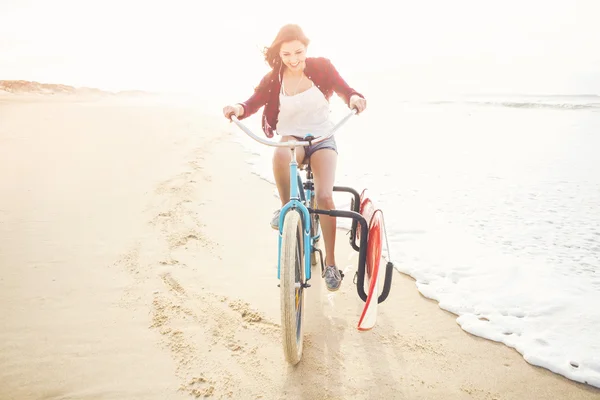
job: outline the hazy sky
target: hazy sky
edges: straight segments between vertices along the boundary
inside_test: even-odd
[[[600,93],[600,0],[490,1],[389,1],[371,0],[360,2],[309,0],[298,2],[230,0],[221,3],[186,0],[153,1],[125,0],[80,1],[74,0],[0,0],[0,79],[22,79],[90,86],[108,89],[140,89],[202,92],[236,96],[248,93],[267,69],[258,50],[270,42],[281,25],[290,22],[299,23],[311,39],[310,54],[328,56],[351,83],[371,91],[398,91],[403,93],[438,92]]]

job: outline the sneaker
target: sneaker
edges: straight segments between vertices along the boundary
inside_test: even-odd
[[[340,288],[342,280],[342,276],[340,272],[336,266],[326,266],[324,272],[323,276],[326,284],[327,289],[330,291],[336,291]]]
[[[280,209],[279,209],[274,212],[274,213],[270,224],[273,229],[278,230],[279,230],[279,225]]]

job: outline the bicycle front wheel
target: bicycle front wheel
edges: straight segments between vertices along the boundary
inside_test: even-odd
[[[303,347],[303,324],[305,272],[304,259],[303,226],[300,212],[292,210],[286,213],[283,224],[282,234],[280,268],[280,288],[282,335],[285,359],[291,364],[296,365],[301,359]]]

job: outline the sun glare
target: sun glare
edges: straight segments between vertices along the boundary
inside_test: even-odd
[[[535,1],[525,3],[510,1],[495,4],[472,1],[447,2],[443,1],[405,2],[392,3],[374,0],[360,6],[345,2],[308,0],[295,8],[273,0],[251,1],[234,0],[220,7],[189,0],[166,2],[118,1],[86,2],[59,0],[54,2],[7,0],[0,5],[0,79],[22,79],[96,87],[112,90],[135,89],[193,93],[235,98],[248,94],[267,70],[261,54],[262,47],[268,45],[282,24],[299,23],[312,41],[308,54],[329,57],[348,80],[370,91],[390,91],[404,95],[434,91],[586,91],[600,91],[600,76],[591,66],[600,65],[600,53],[593,38],[600,38],[600,29],[593,16],[600,14],[600,4],[592,1],[563,4]]]

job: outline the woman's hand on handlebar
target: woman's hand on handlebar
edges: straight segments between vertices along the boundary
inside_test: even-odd
[[[225,117],[226,118],[231,120],[231,116],[234,115],[239,118],[243,113],[244,111],[242,106],[238,104],[234,105],[229,105],[223,108],[223,113]]]
[[[354,94],[350,99],[349,104],[350,109],[355,109],[357,110],[357,114],[359,114],[365,110],[366,108],[366,100],[358,95]]]

